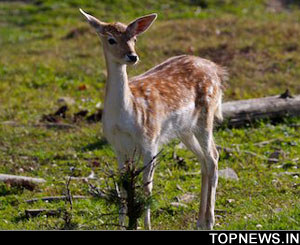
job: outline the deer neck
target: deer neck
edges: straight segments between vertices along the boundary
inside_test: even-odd
[[[121,111],[126,112],[131,111],[131,102],[132,94],[128,83],[127,66],[124,64],[120,64],[114,61],[105,53],[106,62],[107,68],[107,76],[106,91],[104,105],[104,111],[106,108],[109,113],[120,114]]]

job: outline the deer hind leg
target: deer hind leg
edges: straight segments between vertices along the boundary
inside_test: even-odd
[[[199,143],[197,139],[193,133],[192,132],[188,132],[183,134],[179,137],[183,144],[191,151],[196,155],[200,163],[202,164],[204,160],[204,157],[203,152]]]
[[[202,229],[212,229],[214,224],[214,215],[215,199],[216,191],[218,180],[218,158],[219,156],[213,138],[213,127],[212,123],[201,123],[199,129],[195,134],[201,146],[203,152],[204,158],[202,169],[202,177],[201,198],[198,221],[197,222],[197,228]]]
[[[144,191],[146,195],[147,196],[151,196],[153,187],[153,179],[155,167],[155,158],[158,152],[158,148],[159,147],[155,146],[149,150],[145,151],[144,154],[143,159],[145,168],[143,173],[143,177]],[[145,229],[151,230],[150,208],[150,205],[149,205],[147,206],[146,206],[144,223]]]
[[[204,153],[199,143],[199,142],[193,133],[186,133],[180,136],[181,140],[189,150],[190,150],[196,155],[198,159],[201,164],[201,170],[202,176],[201,180],[202,180],[201,191],[200,214],[201,212],[200,217],[205,217],[207,202],[208,189],[207,180],[207,175],[203,173],[207,173],[206,168],[206,162]],[[198,228],[198,224],[197,222],[197,226]],[[206,229],[207,228],[203,227],[204,228]]]

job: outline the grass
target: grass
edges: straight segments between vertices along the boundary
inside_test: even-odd
[[[228,67],[230,76],[224,100],[243,99],[278,94],[289,88],[295,95],[300,93],[299,80],[300,76],[299,43],[300,34],[299,9],[293,5],[284,5],[275,13],[266,1],[209,0],[203,1],[156,1],[148,0],[141,3],[132,0],[96,1],[71,0],[66,1],[49,1],[0,2],[0,122],[11,121],[23,126],[16,127],[0,123],[0,173],[14,174],[45,178],[46,183],[33,191],[0,184],[0,229],[62,229],[66,226],[63,217],[49,217],[43,216],[27,219],[24,214],[26,209],[35,208],[66,209],[66,202],[28,204],[24,201],[36,197],[64,194],[66,178],[70,173],[70,167],[76,167],[75,176],[88,176],[92,170],[100,180],[107,162],[114,170],[117,166],[114,152],[101,135],[101,123],[89,124],[83,121],[76,123],[77,128],[65,129],[51,129],[44,127],[32,127],[46,114],[52,113],[62,105],[58,101],[63,97],[71,101],[67,115],[86,109],[91,114],[97,110],[95,106],[103,101],[106,72],[101,46],[98,39],[78,11],[80,7],[105,21],[121,20],[127,23],[141,15],[156,11],[160,17],[147,33],[139,38],[136,48],[142,59],[138,66],[129,69],[130,75],[138,74],[173,55],[188,53],[208,58]],[[275,151],[281,150],[279,162],[271,164],[266,160],[242,152],[231,154],[221,153],[219,169],[230,167],[238,173],[239,181],[231,181],[220,178],[217,194],[216,229],[257,229],[259,223],[263,229],[300,229],[299,174],[300,134],[299,129],[300,117],[274,124],[266,121],[238,129],[221,128],[215,131],[216,143],[222,146],[251,151],[267,157]],[[196,221],[199,199],[193,199],[184,206],[177,207],[170,205],[186,193],[198,195],[200,188],[200,165],[192,153],[177,146],[179,142],[174,141],[164,148],[163,156],[156,170],[152,214],[153,229],[193,229]],[[72,212],[72,229],[118,229],[112,223],[117,223],[117,215],[103,215],[117,212],[116,207],[107,205],[104,201],[92,197],[86,200],[74,200]],[[89,195],[87,183],[72,180],[70,187],[73,195]],[[254,144],[271,139],[281,139],[262,146]],[[174,152],[185,160],[181,164],[173,157]],[[101,186],[102,180],[92,182]],[[291,176],[285,172],[299,173]],[[139,227],[144,228],[141,221]]]

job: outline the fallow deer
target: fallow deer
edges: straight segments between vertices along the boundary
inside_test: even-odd
[[[136,37],[146,31],[156,19],[157,14],[151,14],[139,18],[126,25],[118,22],[114,23],[105,23],[79,9],[81,13],[85,16],[90,24],[96,31],[102,42],[107,69],[106,93],[104,102],[103,125],[103,132],[108,141],[114,148],[117,158],[119,168],[123,168],[124,162],[135,150],[142,155],[144,164],[152,163],[144,170],[143,177],[146,195],[151,195],[153,184],[153,176],[155,163],[154,158],[158,153],[159,147],[174,138],[179,138],[197,157],[201,164],[202,183],[201,190],[201,200],[197,223],[197,229],[212,229],[214,224],[214,215],[215,197],[218,178],[218,153],[213,138],[213,128],[214,118],[222,119],[221,105],[222,95],[222,84],[227,74],[225,69],[210,61],[196,56],[184,55],[173,57],[138,76],[129,79],[126,71],[127,65],[134,65],[140,60],[135,51]],[[144,224],[146,229],[150,229],[150,207],[146,207]],[[126,208],[120,211],[120,225],[124,225]]]

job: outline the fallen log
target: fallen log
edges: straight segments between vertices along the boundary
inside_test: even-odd
[[[252,99],[235,101],[226,102],[222,104],[222,106],[224,121],[229,126],[236,127],[244,125],[252,122],[256,120],[265,119],[276,119],[288,116],[300,116],[300,95],[291,96],[288,91],[280,95],[261,98]]]
[[[27,189],[32,190],[39,184],[46,182],[44,179],[40,178],[36,178],[21,176],[5,174],[0,174],[0,181],[9,184],[13,186],[21,186]]]

